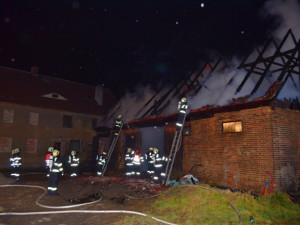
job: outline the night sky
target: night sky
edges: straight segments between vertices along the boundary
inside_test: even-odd
[[[133,91],[137,86],[150,84],[155,87],[158,81],[171,82],[190,71],[194,70],[199,62],[210,60],[212,55],[221,54],[227,57],[244,55],[252,50],[254,46],[264,43],[276,25],[276,20],[264,14],[263,6],[266,1],[258,0],[208,0],[204,1],[186,0],[110,0],[106,1],[100,0],[94,1],[84,0],[80,1],[54,0],[49,1],[17,0],[15,1],[1,1],[0,14],[0,65],[25,71],[29,71],[32,66],[39,66],[39,73],[74,81],[95,85],[101,84],[109,88],[119,97],[127,90]]]

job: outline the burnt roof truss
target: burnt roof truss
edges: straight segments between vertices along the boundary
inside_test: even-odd
[[[289,78],[295,87],[300,88],[300,40],[297,40],[291,30],[288,30],[281,42],[278,44],[274,38],[269,39],[264,47],[260,49],[256,47],[256,52],[251,54],[246,57],[239,67],[245,70],[246,74],[244,78],[241,83],[236,90],[236,93],[240,92],[246,83],[250,78],[255,76],[256,83],[251,92],[250,95],[254,95],[261,86],[262,82],[266,79],[276,80],[282,82],[281,88]],[[256,54],[255,60],[253,61],[254,54]],[[280,91],[278,91],[277,94],[278,95]]]
[[[172,99],[176,97],[180,98],[183,96],[193,95],[197,93],[204,85],[205,81],[210,77],[212,73],[228,67],[224,62],[220,56],[215,63],[207,63],[203,64],[201,68],[189,73],[183,78],[179,79],[175,84],[170,87],[164,87],[147,101],[145,105],[136,113],[136,118],[144,118],[150,116],[160,115],[163,111],[169,104]]]

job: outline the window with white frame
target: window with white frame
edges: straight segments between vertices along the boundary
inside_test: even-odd
[[[39,118],[39,114],[37,113],[30,112],[29,117],[29,124],[35,126],[39,125],[38,124]]]
[[[3,118],[3,122],[6,123],[13,123],[14,119],[14,110],[10,110],[6,109],[4,111]]]

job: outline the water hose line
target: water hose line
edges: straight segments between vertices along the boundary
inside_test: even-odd
[[[132,214],[147,217],[148,217],[159,222],[170,225],[178,225],[176,224],[161,220],[157,218],[140,212],[123,210],[64,210],[62,211],[53,211],[33,212],[8,212],[0,213],[0,216],[12,216],[10,215],[16,216],[37,215],[54,214],[75,213],[85,213],[96,214],[113,213]],[[23,187],[38,188],[44,190],[44,193],[36,200],[36,204],[41,207],[45,208],[56,209],[61,209],[72,208],[81,206],[95,203],[100,201],[101,199],[92,202],[80,204],[64,206],[48,206],[41,204],[38,202],[47,192],[47,191],[44,187],[32,185],[0,185],[0,187]]]

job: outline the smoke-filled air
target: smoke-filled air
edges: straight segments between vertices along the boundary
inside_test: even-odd
[[[243,80],[247,72],[243,69],[237,69],[242,60],[234,57],[225,62],[228,66],[223,70],[217,70],[208,77],[204,77],[199,83],[202,87],[196,94],[187,94],[188,103],[191,109],[197,109],[207,105],[214,106],[223,106],[232,103],[233,99],[246,96],[250,94],[258,80],[260,76],[250,76],[238,93],[237,88]],[[299,42],[300,34],[300,5],[298,0],[269,0],[261,10],[261,16],[275,16],[278,22],[278,27],[274,30],[270,31],[270,34],[279,44],[290,28],[297,39],[295,40]],[[149,87],[141,87],[134,93],[128,93],[120,100],[118,109],[114,109],[111,113],[123,115],[124,121],[129,121],[135,119],[141,118],[139,111],[145,110],[147,101],[151,99],[156,93]],[[292,75],[293,80],[289,78],[277,97],[279,99],[289,98],[294,99],[300,97],[299,76]],[[272,74],[268,74],[265,78],[257,91],[251,95],[248,101],[264,96],[265,93],[278,77],[279,72]],[[179,97],[169,98],[169,104],[160,114],[167,115],[176,112]],[[295,43],[291,40],[287,40],[282,50],[286,50],[295,48]],[[271,55],[276,51],[275,47],[267,50],[265,56]],[[112,124],[111,119],[104,121],[106,125]],[[168,90],[160,90],[161,95]],[[247,60],[256,60],[250,56]],[[233,45],[235,43],[227,43]],[[262,46],[257,47],[262,49]]]

